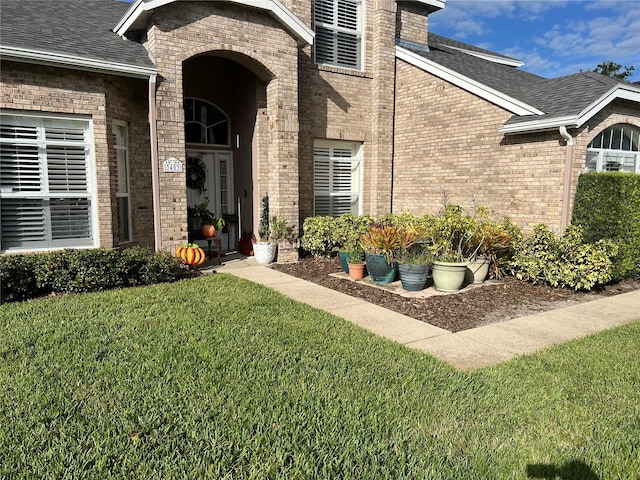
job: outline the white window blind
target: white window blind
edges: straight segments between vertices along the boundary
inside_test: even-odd
[[[358,214],[360,191],[360,161],[358,157],[359,148],[357,144],[342,142],[330,142],[318,141],[315,146],[314,153],[314,211],[315,215],[339,216],[345,213]]]
[[[355,69],[361,69],[362,45],[362,0],[315,0],[314,7],[315,40],[314,42],[316,63],[326,64]]]
[[[89,121],[2,114],[0,123],[0,252],[15,249],[38,249],[62,247],[89,246],[94,244],[92,221],[93,195],[91,191],[90,170],[91,147],[89,140]]]

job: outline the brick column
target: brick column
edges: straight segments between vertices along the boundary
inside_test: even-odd
[[[373,11],[373,44],[372,67],[373,78],[372,95],[372,132],[373,136],[371,154],[366,166],[372,177],[369,195],[370,199],[370,214],[379,215],[390,211],[392,190],[394,94],[395,72],[395,42],[396,20],[396,2],[389,0],[375,0]]]

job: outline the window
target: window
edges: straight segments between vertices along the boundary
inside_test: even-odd
[[[360,145],[355,143],[341,142],[316,141],[314,149],[314,215],[340,216],[345,213],[359,214],[361,176]]]
[[[38,117],[26,115],[1,115],[0,125],[0,251],[88,246],[94,246],[93,212],[95,205],[91,178],[92,154],[88,121],[71,119]]]
[[[230,146],[230,123],[229,118],[224,112],[214,105],[199,99],[189,98],[185,98],[184,104],[185,116],[185,137],[186,143],[226,146]]]
[[[116,159],[116,176],[117,180],[116,187],[117,211],[117,239],[119,243],[131,242],[131,222],[130,189],[130,171],[128,147],[128,126],[124,123],[118,122],[114,122],[112,130],[114,150]]]
[[[362,0],[314,0],[315,48],[315,57],[316,63],[356,69],[362,69],[362,8]]]
[[[636,173],[640,173],[640,128],[626,124],[619,124],[606,129],[593,139],[587,149],[586,172],[596,171],[600,172],[613,171],[619,171]]]

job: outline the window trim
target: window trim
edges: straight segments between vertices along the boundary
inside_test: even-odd
[[[14,122],[18,125],[33,126],[38,129],[38,135],[36,141],[31,141],[38,146],[38,162],[41,172],[41,179],[47,179],[42,172],[44,157],[42,150],[46,148],[47,143],[42,134],[44,127],[44,123],[48,121],[64,123],[65,122],[84,123],[83,130],[85,153],[85,163],[87,180],[86,185],[86,192],[81,195],[62,192],[49,192],[49,185],[43,185],[39,192],[14,192],[0,191],[0,203],[4,199],[59,199],[86,198],[90,203],[88,218],[90,233],[90,241],[84,244],[73,244],[74,240],[67,242],[59,242],[55,245],[49,245],[5,248],[0,241],[0,254],[5,253],[35,252],[61,250],[68,248],[81,249],[94,248],[99,246],[97,187],[94,130],[93,120],[90,116],[80,115],[57,114],[46,112],[35,112],[0,109],[0,119],[12,119],[10,123]],[[11,140],[1,142],[11,144]],[[56,142],[60,145],[65,142]],[[21,117],[24,121],[20,122]]]
[[[130,142],[129,131],[129,126],[127,122],[118,120],[112,121],[112,131],[115,139],[117,139],[115,132],[116,127],[124,127],[124,145],[118,145],[115,140],[113,145],[116,162],[115,168],[116,176],[116,186],[115,190],[116,202],[116,221],[118,217],[120,207],[119,198],[127,198],[127,238],[123,238],[118,221],[117,223],[117,231],[115,237],[118,245],[129,243],[133,242],[132,225],[131,190],[131,165],[129,147]],[[120,161],[118,154],[119,151],[123,151],[125,155],[124,159],[127,191],[125,192],[119,191]]]
[[[634,164],[634,171],[629,173],[633,173],[640,174],[640,127],[627,123],[618,123],[608,127],[600,132],[591,140],[587,146],[584,172],[626,172],[622,169],[614,170],[607,169],[608,163],[604,156],[616,156],[635,157]],[[623,136],[622,133],[626,127],[631,128],[633,132],[638,135],[635,137],[636,145],[636,150],[628,150],[622,149]],[[611,142],[613,138],[614,130],[619,127],[621,131],[620,140],[620,148],[612,148]],[[603,147],[596,147],[592,146],[597,139],[606,139],[602,136],[607,136],[608,133],[609,139],[609,144],[607,148]],[[589,166],[590,154],[596,154],[591,159],[596,158],[596,163],[595,169]],[[633,148],[633,142],[634,136],[631,137],[630,147]]]
[[[205,99],[197,97],[185,97],[183,101],[184,120],[185,138],[185,144],[197,146],[220,147],[228,148],[231,147],[231,118],[226,112],[217,105]],[[209,143],[195,143],[187,141],[186,128],[188,124],[198,124],[204,127],[206,132],[211,127],[220,124],[226,121],[227,125],[227,144]],[[225,120],[209,126],[205,125],[200,122],[193,120],[187,120],[186,115],[186,105],[188,101],[194,101],[194,108],[197,102],[201,102],[218,110],[225,118]],[[206,133],[207,137],[208,139],[208,133]]]

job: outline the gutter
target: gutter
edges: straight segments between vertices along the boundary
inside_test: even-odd
[[[156,92],[156,84],[157,76],[154,74],[149,77],[149,91],[148,95],[149,111],[148,118],[150,129],[151,168],[152,180],[152,195],[154,227],[154,247],[157,252],[162,244],[162,236],[160,206],[159,175],[159,170],[157,132]]]
[[[561,230],[563,231],[569,224],[570,218],[569,203],[570,205],[571,191],[572,166],[574,138],[568,133],[566,126],[563,125],[559,127],[559,132],[562,138],[566,140],[565,160],[562,202],[561,221]]]

